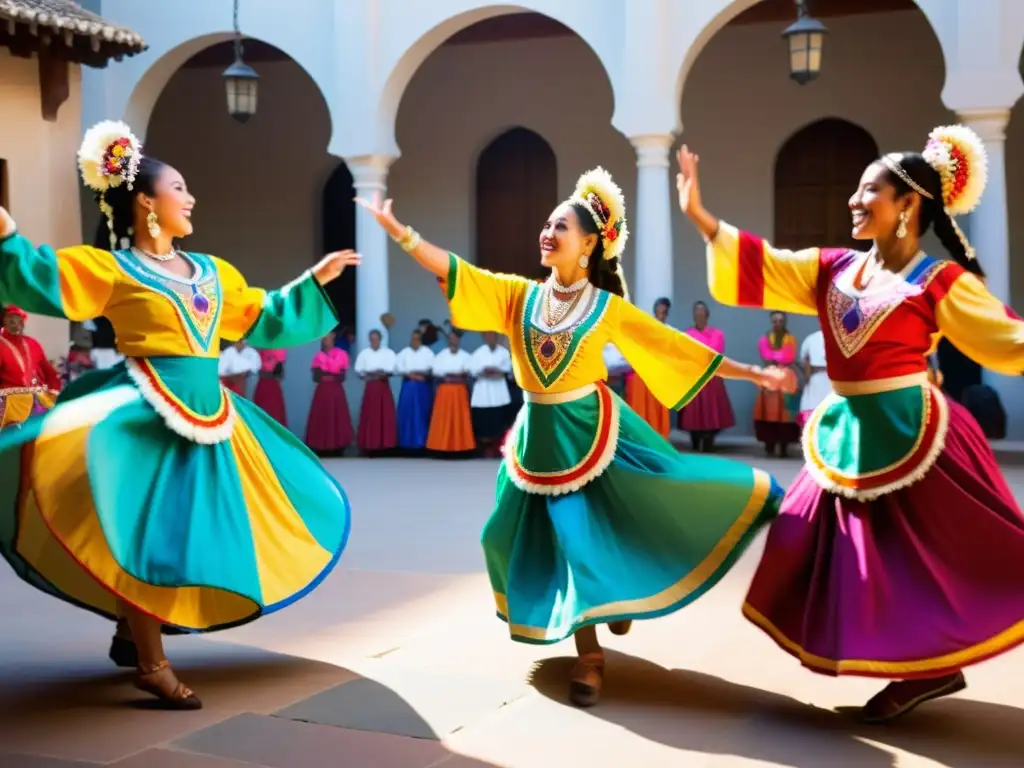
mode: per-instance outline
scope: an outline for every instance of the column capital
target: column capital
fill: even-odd
[[[661,167],[666,168],[670,167],[669,152],[675,141],[674,135],[670,134],[646,134],[631,136],[629,140],[636,150],[638,167]]]
[[[984,142],[1004,142],[1006,138],[1006,130],[1012,111],[1003,107],[993,109],[965,109],[957,111],[958,120],[975,131]]]
[[[358,190],[385,190],[388,172],[391,165],[397,158],[393,156],[380,154],[365,155],[345,157],[344,159],[349,170],[352,175],[354,187]]]

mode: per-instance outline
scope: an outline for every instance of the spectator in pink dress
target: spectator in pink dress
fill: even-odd
[[[340,456],[352,442],[353,432],[351,416],[343,384],[350,363],[348,354],[335,344],[335,334],[332,330],[321,340],[321,350],[314,356],[311,366],[313,378],[316,385],[308,418],[305,441],[308,447],[321,456]]]
[[[714,376],[693,400],[679,412],[678,423],[680,429],[689,432],[694,452],[712,453],[717,433],[735,426],[735,416],[727,392],[724,380]],[[709,326],[709,310],[703,301],[697,301],[693,308],[694,325],[684,332],[719,353],[725,354],[725,336],[721,330]]]

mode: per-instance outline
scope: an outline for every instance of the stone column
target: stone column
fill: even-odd
[[[1012,289],[1010,267],[1008,211],[1005,160],[1005,132],[1010,116],[1009,108],[960,110],[956,113],[961,123],[973,129],[984,143],[988,158],[988,182],[979,206],[970,214],[969,239],[976,252],[978,260],[986,274],[986,285],[993,294],[1008,305],[1012,305]],[[1024,415],[1020,406],[1022,390],[1020,378],[1000,375],[984,368],[982,374],[984,383],[996,390],[1007,414],[1009,439],[1019,439],[1024,423]]]
[[[371,329],[379,329],[383,336],[383,344],[387,346],[388,334],[380,321],[381,315],[389,311],[388,236],[368,211],[357,205],[356,212],[356,248],[364,259],[356,271],[356,343],[360,349],[367,345],[367,335]],[[386,198],[388,169],[395,158],[383,155],[368,155],[345,158],[353,178],[355,195],[371,202],[377,194],[382,199]]]
[[[988,157],[988,183],[978,207],[970,216],[969,238],[976,251],[979,262],[986,273],[987,286],[998,298],[1009,304],[1011,299],[1008,212],[1005,161],[1005,132],[1010,116],[1010,109],[992,109],[988,110],[962,110],[957,113],[960,122],[974,130],[984,142]]]
[[[632,247],[627,246],[627,251],[633,252],[636,263],[631,294],[633,302],[644,311],[652,312],[654,302],[661,296],[673,298],[673,259],[671,217],[673,201],[669,153],[675,138],[670,134],[635,135],[630,140],[637,152],[638,183],[636,200],[631,214],[626,210],[631,232]]]

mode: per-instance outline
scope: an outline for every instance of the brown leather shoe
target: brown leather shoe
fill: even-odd
[[[598,651],[581,654],[571,674],[570,691],[570,701],[575,705],[583,708],[595,706],[599,699],[603,681],[604,663],[604,651]]]
[[[862,722],[873,724],[889,723],[905,715],[925,702],[954,694],[965,689],[967,685],[962,671],[954,674],[937,678],[906,680],[893,682],[869,700],[861,710],[860,718]]]

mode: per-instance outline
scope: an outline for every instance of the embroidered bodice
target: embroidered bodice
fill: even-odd
[[[722,359],[721,355],[688,335],[666,326],[620,297],[588,285],[573,310],[553,328],[548,325],[544,316],[547,285],[516,276],[487,272],[451,254],[449,272],[442,284],[449,301],[453,325],[467,330],[494,331],[509,336],[513,372],[519,386],[527,392],[553,394],[570,392],[608,378],[603,351],[611,341],[661,402],[670,407],[683,407],[714,373]]]
[[[817,315],[823,330],[827,372],[833,392],[817,407],[804,428],[803,447],[809,473],[826,490],[867,501],[903,487],[924,476],[943,449],[948,420],[948,401],[928,379],[928,358],[943,335],[967,355],[991,370],[1012,375],[1024,372],[1024,321],[987,291],[982,281],[955,263],[919,254],[899,273],[876,271],[867,281],[854,279],[868,267],[869,254],[843,249],[808,249],[796,252],[777,249],[760,238],[721,222],[719,232],[708,248],[708,279],[712,296],[726,304]]]

